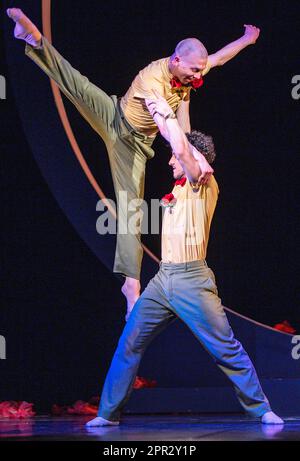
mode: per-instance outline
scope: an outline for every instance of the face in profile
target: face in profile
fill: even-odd
[[[179,162],[176,158],[174,154],[172,153],[171,157],[168,163],[172,168],[173,170],[173,176],[175,180],[179,179],[184,176],[184,171]]]

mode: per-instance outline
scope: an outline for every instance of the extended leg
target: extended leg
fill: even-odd
[[[253,416],[260,417],[271,412],[270,404],[262,389],[254,367],[248,355],[243,348],[239,341],[235,339],[220,300],[218,296],[213,273],[208,267],[201,267],[191,276],[182,277],[174,276],[174,300],[171,304],[175,311],[191,330],[204,347],[212,356],[218,366],[233,383],[238,400],[247,413]]]
[[[105,142],[109,156],[117,201],[119,206],[118,221],[118,227],[120,222],[126,220],[127,206],[133,198],[143,198],[145,162],[149,151],[153,152],[148,146],[130,134],[120,119],[120,114],[117,109],[117,98],[108,96],[105,92],[89,81],[87,77],[82,75],[65,59],[58,52],[41,34],[33,23],[18,9],[9,9],[8,14],[16,23],[15,36],[27,42],[26,53],[47,75],[55,81],[61,90],[75,106],[81,114]],[[114,271],[122,273],[126,278],[122,291],[127,299],[127,318],[140,293],[140,284],[139,280],[142,255],[142,250],[139,232],[135,235],[125,231],[122,235],[118,234]],[[119,199],[119,192],[128,193],[127,199]],[[133,212],[129,211],[128,220]]]
[[[168,303],[157,279],[151,281],[135,305],[120,339],[105,381],[99,406],[98,417],[88,423],[87,426],[100,426],[105,425],[105,421],[118,421],[120,417],[120,411],[129,398],[142,356],[149,343],[170,323],[177,317],[168,309]]]

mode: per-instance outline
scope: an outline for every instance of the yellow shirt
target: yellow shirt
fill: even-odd
[[[186,182],[184,186],[178,185],[174,187],[172,192],[177,201],[173,208],[166,207],[163,219],[162,230],[162,261],[168,263],[178,263],[189,262],[206,258],[206,254],[209,237],[210,226],[218,198],[219,188],[214,176],[211,176],[207,185],[202,185],[197,192],[194,192],[188,180]]]
[[[153,62],[139,72],[125,95],[121,100],[121,107],[126,118],[132,127],[138,131],[148,136],[155,136],[158,131],[158,128],[148,110],[145,103],[144,99],[155,97],[152,91],[153,88],[158,91],[168,102],[175,113],[181,101],[188,95],[190,88],[179,96],[171,87],[170,81],[173,77],[168,68],[169,61],[168,57]],[[210,69],[210,64],[208,60],[207,65],[202,74],[205,75]]]

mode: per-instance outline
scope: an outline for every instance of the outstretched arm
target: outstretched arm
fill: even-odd
[[[210,55],[208,59],[211,67],[220,66],[224,64],[230,60],[238,54],[241,50],[245,48],[249,45],[254,44],[258,38],[260,33],[260,29],[252,25],[244,25],[245,29],[244,35],[236,41],[230,43],[215,53]]]

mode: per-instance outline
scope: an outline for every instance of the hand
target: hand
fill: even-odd
[[[252,25],[246,25],[244,24],[245,29],[244,36],[249,44],[255,44],[260,34],[260,29]]]
[[[153,89],[152,91],[156,98],[154,99],[146,99],[146,104],[149,111],[153,118],[155,114],[158,114],[165,118],[168,115],[173,112],[171,108],[167,102],[157,91]]]
[[[201,162],[201,164],[199,159],[199,163],[201,171],[201,175],[198,181],[199,184],[203,184],[203,185],[207,184],[211,176],[214,172],[213,168],[211,167],[205,159],[203,156],[203,162]]]
[[[213,168],[210,165],[202,154],[193,146],[191,146],[192,148],[192,153],[194,157],[198,162],[200,167],[201,172],[201,176],[199,178],[198,183],[203,185],[207,184],[210,178],[210,177],[214,172]]]

